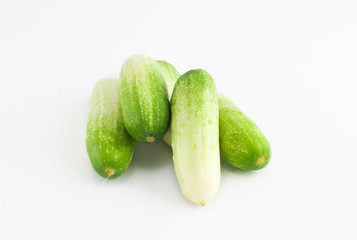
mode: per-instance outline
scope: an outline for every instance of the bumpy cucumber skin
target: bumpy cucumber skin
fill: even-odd
[[[90,108],[87,126],[86,141],[86,148],[93,167],[98,174],[105,178],[113,178],[117,177],[125,171],[129,165],[134,151],[135,140],[128,134],[124,127],[122,113],[119,102],[118,89],[118,79],[114,78],[107,78],[98,81],[94,87],[90,103]]]
[[[127,59],[123,65],[121,71],[119,85],[119,94],[121,105],[123,112],[124,125],[132,137],[141,142],[153,142],[162,138],[167,131],[170,123],[170,107],[167,92],[166,84],[158,63],[150,57],[142,55],[136,55]]]
[[[219,128],[218,124],[219,118],[218,100],[215,86],[213,80],[208,73],[203,70],[198,69],[189,71],[181,76],[175,85],[171,101],[172,107],[172,113],[171,126],[173,157],[176,175],[183,195],[193,202],[203,206],[211,199],[212,199],[218,190],[220,178]]]
[[[265,167],[269,162],[271,155],[271,149],[269,143],[261,131],[254,122],[245,115],[231,100],[220,94],[218,94],[219,108],[219,120],[220,142],[220,150],[223,157],[230,165],[245,170],[257,170]]]
[[[171,99],[172,93],[176,82],[180,76],[179,72],[169,63],[161,60],[158,60],[157,63],[159,64],[161,72],[163,76],[167,86],[168,97],[170,101]],[[165,143],[171,146],[171,128],[169,128],[167,132],[162,139]]]
[[[271,151],[269,143],[257,126],[230,100],[221,94],[218,94],[220,111],[219,114],[221,154],[230,165],[245,170],[257,170],[265,167],[269,162],[271,155]],[[163,61],[159,61],[167,86],[169,95],[174,86],[179,74],[175,68],[169,63]],[[162,139],[167,144],[171,146],[171,127]],[[236,129],[239,126],[245,129]],[[171,74],[167,74],[167,72],[171,72]]]

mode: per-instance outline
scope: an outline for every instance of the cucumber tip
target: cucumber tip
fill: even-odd
[[[156,141],[155,140],[155,138],[153,137],[146,137],[146,141],[151,143],[152,142]]]
[[[262,156],[259,158],[258,157],[257,164],[259,166],[263,166],[264,165],[266,161],[266,157],[264,155]]]
[[[110,177],[115,174],[115,170],[111,168],[107,168],[106,167],[105,172],[108,177]]]

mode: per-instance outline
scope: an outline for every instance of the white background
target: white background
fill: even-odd
[[[357,74],[357,9],[355,1],[224,1],[72,1],[2,1],[0,5],[0,239],[245,239],[356,239],[357,204],[357,140],[356,88]],[[203,68],[214,78],[218,90],[236,102],[260,127],[271,143],[272,155],[270,164],[258,172],[244,172],[222,163],[221,187],[216,197],[204,207],[194,205],[182,196],[174,172],[171,149],[162,142],[151,144],[138,144],[130,168],[119,178],[106,182],[93,171],[85,147],[85,135],[90,95],[96,81],[105,77],[118,76],[122,64],[128,56],[139,53],[170,62],[182,73],[194,68]]]

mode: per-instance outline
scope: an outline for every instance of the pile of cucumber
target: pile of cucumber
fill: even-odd
[[[266,166],[270,160],[271,152],[269,143],[255,123],[251,120],[231,101],[221,94],[217,94],[214,82],[210,75],[202,69],[191,70],[180,76],[176,69],[170,64],[164,61],[156,61],[145,55],[136,55],[127,59],[122,66],[119,79],[113,78],[108,78],[98,81],[93,90],[90,105],[90,111],[88,120],[86,142],[87,151],[93,167],[98,174],[106,179],[117,177],[127,169],[133,156],[135,141],[151,143],[162,139],[166,143],[172,147],[175,171],[183,195],[193,202],[203,206],[216,194],[220,181],[220,155],[232,166],[245,170],[257,170]]]

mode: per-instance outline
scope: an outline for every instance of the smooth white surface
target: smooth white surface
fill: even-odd
[[[357,39],[356,1],[175,1],[0,1],[0,239],[245,239],[356,239],[357,191],[356,123]],[[138,53],[148,54],[154,58],[169,61],[182,73],[194,68],[202,68],[208,71],[215,80],[218,90],[236,102],[261,128],[271,143],[272,151],[271,163],[264,169],[256,172],[242,172],[222,163],[221,187],[215,199],[203,207],[195,206],[181,195],[174,172],[171,149],[163,143],[138,144],[130,167],[120,178],[105,182],[92,169],[85,148],[85,134],[89,100],[94,83],[101,78],[119,75],[121,65],[128,56]]]

